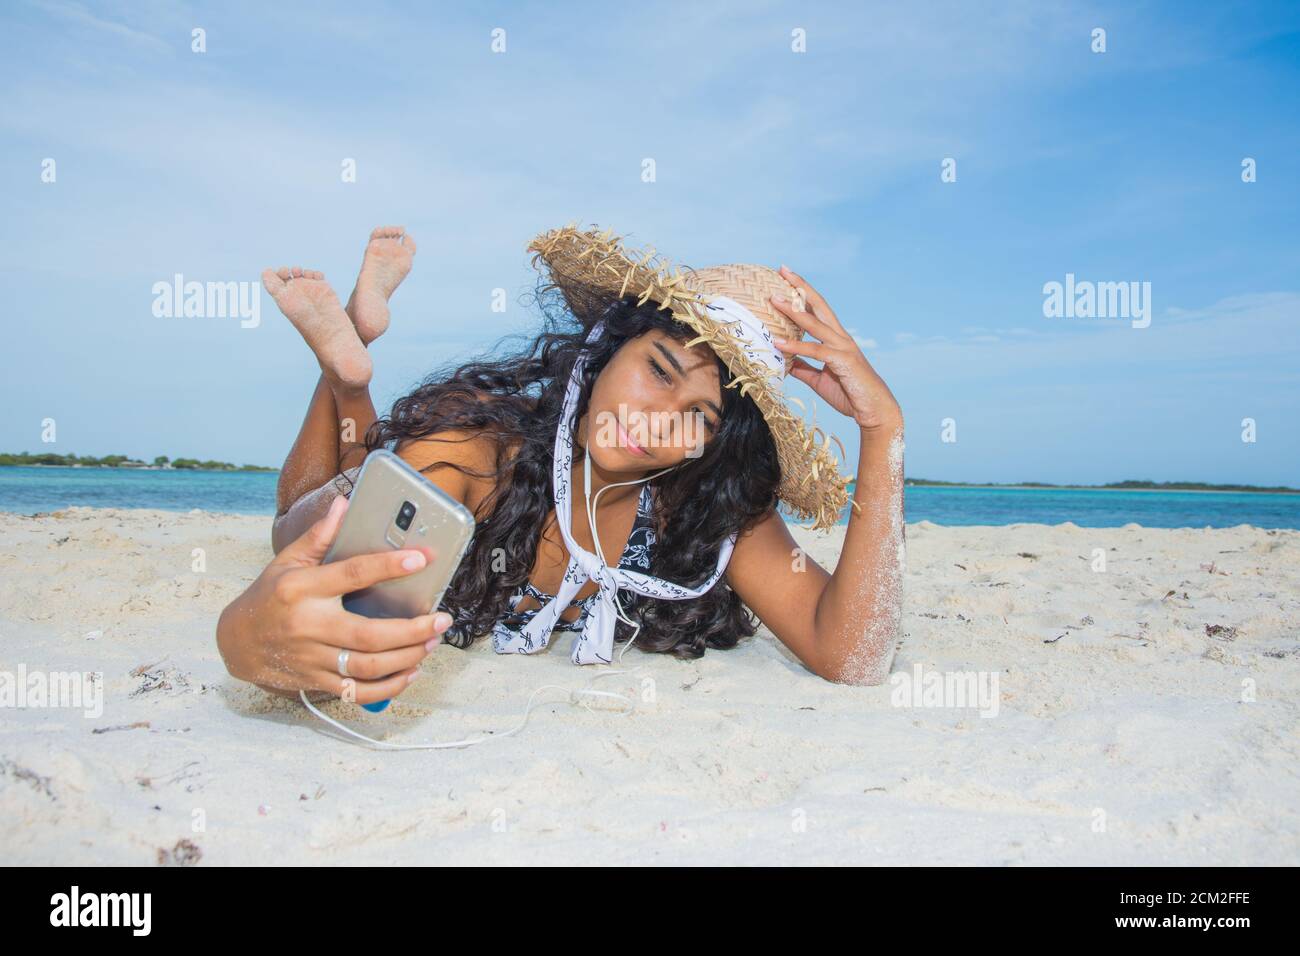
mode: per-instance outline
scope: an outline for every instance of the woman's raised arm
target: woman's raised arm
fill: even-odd
[[[837,569],[831,576],[800,551],[775,512],[735,547],[728,579],[741,598],[799,658],[819,675],[837,682],[878,685],[888,676],[900,625],[904,560],[903,467],[903,415],[893,395],[820,294],[802,278],[783,266],[782,275],[804,295],[808,312],[774,295],[773,305],[816,340],[775,340],[781,352],[796,355],[790,374],[807,384],[834,409],[853,418],[861,430],[860,453],[851,513]],[[797,356],[807,356],[823,363],[819,369]]]

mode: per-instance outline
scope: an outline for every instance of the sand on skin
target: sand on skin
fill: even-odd
[[[538,707],[522,734],[466,750],[390,753],[332,739],[303,708],[227,677],[212,639],[216,616],[270,558],[266,518],[80,508],[34,518],[0,513],[0,671],[103,671],[105,713],[94,721],[71,709],[0,709],[0,858],[9,863],[157,864],[185,840],[201,865],[249,863],[743,862],[770,863],[1296,864],[1300,857],[1300,533],[1242,527],[1222,530],[1084,529],[1070,525],[951,528],[909,524],[904,631],[893,670],[996,671],[1001,692],[997,717],[967,709],[895,707],[893,688],[836,686],[809,674],[765,629],[736,649],[689,662],[631,651],[624,661],[640,670],[599,682],[642,698],[631,718],[557,702]],[[440,647],[425,663],[425,676],[383,716],[332,703],[330,712],[373,734],[405,741],[457,739],[514,726],[528,694],[543,682],[581,687],[593,671],[570,664],[568,635],[537,657],[498,656],[484,639],[468,651]],[[833,568],[843,529],[824,536],[795,528],[794,534],[818,563]],[[1093,571],[1095,549],[1105,549],[1106,571]],[[191,570],[199,547],[207,570]]]

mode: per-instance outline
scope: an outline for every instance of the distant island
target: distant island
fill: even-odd
[[[240,465],[224,462],[186,458],[171,459],[167,456],[158,456],[150,463],[123,455],[111,455],[100,457],[44,453],[35,455],[24,452],[20,453],[0,453],[0,466],[51,466],[97,468],[113,468],[155,470],[190,470],[275,472],[279,469],[248,464]]]
[[[905,477],[904,484],[908,486],[932,487],[1007,488],[1082,490],[1141,490],[1164,491],[1206,491],[1299,494],[1300,489],[1284,486],[1258,486],[1243,484],[1218,484],[1186,481],[1166,482],[1155,482],[1147,480],[1128,480],[1097,485],[1066,485],[1038,482],[1000,483],[976,483],[954,482]]]

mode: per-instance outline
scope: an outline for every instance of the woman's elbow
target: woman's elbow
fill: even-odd
[[[816,667],[815,672],[829,682],[857,686],[879,686],[886,682],[892,669],[896,636],[892,632],[877,639],[863,637],[853,644],[848,652],[837,655]]]

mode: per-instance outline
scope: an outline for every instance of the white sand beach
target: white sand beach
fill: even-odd
[[[599,683],[644,698],[632,716],[558,702],[539,706],[521,734],[461,750],[381,752],[343,741],[301,707],[227,677],[212,638],[217,614],[270,559],[267,518],[77,508],[33,518],[0,513],[0,673],[103,672],[103,713],[39,706],[0,708],[0,858],[10,864],[496,863],[1297,864],[1300,849],[1300,533],[1241,527],[1223,530],[1082,529],[1072,525],[957,528],[909,524],[905,625],[894,674],[970,671],[997,678],[997,708],[895,706],[902,688],[835,686],[807,672],[765,629],[737,649],[690,662],[630,651],[623,663],[640,669]],[[400,741],[453,740],[515,725],[529,693],[542,683],[581,687],[594,673],[569,663],[567,635],[538,657],[499,657],[485,638],[468,651],[441,646],[426,660],[424,676],[383,715],[335,702],[327,710],[370,734]],[[794,532],[820,564],[833,569],[843,529],[826,536]],[[193,571],[195,548],[202,548],[206,569]]]

